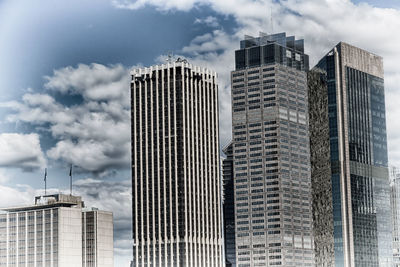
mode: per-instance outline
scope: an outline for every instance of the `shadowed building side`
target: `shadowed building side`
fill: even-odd
[[[310,125],[309,128],[310,134],[311,174],[312,188],[313,210],[313,222],[314,240],[315,260],[316,266],[323,267],[330,267],[334,266],[334,247],[333,224],[333,210],[332,195],[330,149],[329,142],[329,118],[327,106],[328,106],[328,96],[326,78],[326,74],[320,71],[313,70],[307,73],[308,84],[309,114]]]
[[[235,222],[234,189],[233,157],[232,145],[231,143],[222,150],[226,156],[226,157],[223,161],[222,173],[223,177],[223,199],[224,231],[225,259],[226,267],[236,267],[235,238]]]

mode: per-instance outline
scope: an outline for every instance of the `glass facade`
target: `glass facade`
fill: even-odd
[[[83,235],[82,242],[82,252],[83,258],[82,265],[85,267],[95,267],[96,265],[96,232],[95,217],[95,213],[93,212],[84,212],[82,218],[83,233],[81,234]]]
[[[319,89],[328,91],[328,106],[322,108],[327,108],[329,116],[329,134],[332,192],[335,266],[391,266],[392,261],[391,232],[390,190],[389,186],[385,112],[382,59],[368,52],[344,43],[340,43],[320,61],[315,69],[326,74],[327,87]]]
[[[308,55],[304,54],[304,40],[295,40],[294,36],[287,37],[285,33],[279,33],[277,34],[267,35],[263,34],[259,37],[246,36],[245,39],[240,42],[240,50],[235,51],[235,69],[237,70],[260,66],[263,65],[278,63],[298,70],[308,70],[309,66],[309,60]]]
[[[386,232],[390,231],[382,220],[378,228],[379,212],[385,219],[390,211],[385,204],[390,197],[387,177],[382,181],[383,177],[375,177],[370,171],[370,166],[378,166],[387,167],[387,157],[384,92],[383,79],[368,74],[346,66],[346,80],[348,111],[348,124],[349,146],[350,161],[360,163],[358,164],[350,164],[350,171],[353,221],[353,232],[355,264],[365,266],[378,266],[380,260],[379,249],[386,254],[382,246],[387,247],[385,243]],[[382,236],[381,244],[378,246],[378,233]],[[360,168],[364,174],[360,176]]]
[[[341,173],[339,157],[339,146],[338,123],[337,101],[336,86],[335,59],[333,55],[329,55],[326,59],[327,87],[328,93],[328,103],[329,125],[330,158],[331,162],[331,168],[332,174],[331,178],[332,182],[332,195],[333,209],[334,231],[334,253],[336,266],[344,266],[343,243],[343,234],[342,211],[340,179]]]

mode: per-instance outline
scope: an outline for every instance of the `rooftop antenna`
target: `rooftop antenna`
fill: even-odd
[[[271,13],[271,17],[270,15],[271,19],[271,34],[274,34],[273,27],[273,20],[272,9],[272,5],[271,7],[271,11],[270,9]]]
[[[44,193],[45,197],[47,193],[47,168],[45,168],[44,180],[45,186],[45,195]]]
[[[72,197],[72,165],[71,163],[70,168],[69,174],[70,178],[70,194]]]

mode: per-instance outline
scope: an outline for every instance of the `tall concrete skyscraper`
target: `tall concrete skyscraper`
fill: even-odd
[[[222,266],[222,247],[221,194],[218,119],[218,91],[216,73],[204,68],[197,67],[179,59],[173,62],[148,68],[135,69],[131,72],[132,76],[131,89],[132,115],[132,179],[133,223],[133,266]]]
[[[312,171],[316,260],[318,266],[344,266],[349,267],[392,266],[392,245],[390,199],[386,131],[383,63],[382,58],[359,48],[341,42],[322,58],[309,76],[310,129],[311,133]]]
[[[285,33],[269,35],[261,33],[259,38],[247,36],[240,44],[240,49],[235,52],[235,70],[231,73],[232,87],[232,133],[236,233],[236,263],[238,267],[251,266],[314,266],[314,255],[312,229],[311,188],[308,124],[308,102],[306,72],[308,68],[308,57],[304,52],[304,40],[296,40],[294,36],[287,37]]]

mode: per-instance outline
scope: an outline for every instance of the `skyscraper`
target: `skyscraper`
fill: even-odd
[[[336,266],[392,266],[392,249],[390,195],[388,168],[385,113],[385,104],[383,80],[383,65],[382,58],[359,48],[341,42],[322,58],[309,76],[309,90],[311,145],[313,168],[312,176],[313,186],[319,193],[313,193],[314,211],[314,223],[316,246],[316,261],[319,266],[328,266],[333,261]]]
[[[221,266],[223,261],[222,256],[221,186],[219,160],[218,107],[218,90],[215,72],[189,64],[184,60],[179,59],[173,62],[148,68],[134,69],[132,73],[131,93],[132,109],[132,168],[133,234],[134,243],[133,248],[133,266]]]
[[[236,267],[235,238],[235,222],[234,189],[233,160],[233,152],[232,143],[229,143],[223,150],[226,157],[222,162],[223,189],[223,212],[224,232],[225,266],[228,267]]]
[[[294,36],[287,37],[285,33],[269,35],[261,33],[259,38],[247,36],[240,43],[240,49],[235,52],[235,70],[231,73],[232,87],[232,131],[233,167],[235,191],[236,251],[236,263],[238,267],[251,266],[314,266],[314,257],[312,229],[311,191],[308,125],[308,108],[306,72],[308,68],[308,57],[304,52],[304,40],[296,40]]]

